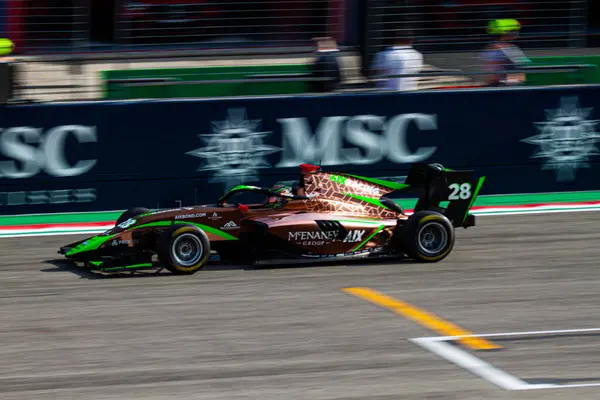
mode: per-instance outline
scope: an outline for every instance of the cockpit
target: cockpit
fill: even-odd
[[[217,204],[220,207],[235,207],[243,204],[250,209],[267,208],[275,209],[283,207],[289,200],[305,200],[308,198],[297,193],[304,193],[304,189],[299,190],[295,187],[283,184],[276,184],[270,188],[266,188],[254,186],[242,185],[233,188],[220,198]]]

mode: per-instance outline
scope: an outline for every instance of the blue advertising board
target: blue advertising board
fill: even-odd
[[[472,169],[488,177],[481,194],[524,193],[600,189],[599,121],[600,87],[590,87],[357,94],[345,94],[332,96],[205,100],[149,101],[9,106],[0,109],[0,214],[118,210],[134,206],[157,208],[212,203],[230,187],[241,183],[269,186],[278,181],[297,180],[300,163],[318,163],[326,169],[401,180],[413,162],[438,162],[450,168]]]

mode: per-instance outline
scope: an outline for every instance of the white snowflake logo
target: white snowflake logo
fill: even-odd
[[[546,162],[542,168],[543,170],[554,169],[557,176],[557,181],[573,181],[578,168],[589,168],[588,160],[591,156],[600,154],[595,144],[600,141],[600,134],[594,130],[600,120],[587,120],[594,108],[579,108],[579,99],[575,97],[561,98],[560,108],[553,110],[546,110],[547,122],[533,123],[540,133],[536,135],[523,140],[523,142],[539,146],[538,150],[533,154],[532,158],[545,158]]]
[[[205,164],[199,167],[197,171],[215,171],[210,182],[224,182],[228,189],[236,185],[252,181],[258,181],[257,169],[271,167],[264,157],[283,149],[262,143],[263,139],[269,135],[271,131],[261,131],[261,120],[248,120],[245,108],[228,110],[227,120],[221,121],[211,121],[213,134],[202,134],[198,135],[207,146],[185,153],[206,160]]]

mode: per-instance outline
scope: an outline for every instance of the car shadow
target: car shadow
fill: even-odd
[[[251,269],[257,270],[280,269],[318,268],[333,267],[339,267],[341,266],[351,268],[358,268],[371,266],[411,262],[409,259],[397,258],[383,258],[363,259],[358,258],[354,259],[344,259],[332,261],[318,260],[314,260],[310,262],[305,261],[296,263],[292,261],[288,263],[276,264],[268,264],[254,265]]]
[[[104,279],[127,278],[143,278],[163,276],[174,276],[168,272],[162,271],[159,273],[152,271],[126,271],[104,272],[95,270],[82,266],[76,265],[66,260],[56,259],[52,260],[44,260],[43,263],[50,265],[55,268],[47,268],[41,269],[41,272],[51,273],[54,272],[69,272],[80,277],[82,279]]]
[[[68,272],[78,276],[82,279],[104,279],[127,278],[140,278],[163,277],[171,276],[175,277],[181,275],[175,275],[165,269],[160,270],[157,267],[156,271],[152,270],[141,270],[104,272],[92,269],[84,266],[80,266],[64,259],[52,259],[42,261],[43,263],[52,266],[49,268],[43,268],[39,271],[48,273],[57,272]],[[255,269],[256,267],[229,265],[214,265],[208,264],[201,270],[196,273],[204,272],[238,270],[244,270]]]
[[[408,260],[398,258],[394,259],[354,259],[330,261],[297,262],[279,263],[255,265],[231,265],[214,263],[210,263],[195,274],[224,271],[252,271],[269,270],[292,269],[317,268],[337,267],[344,266],[350,268],[369,266],[394,263],[406,263]],[[53,267],[49,268],[44,268],[39,271],[48,273],[57,272],[68,272],[78,276],[82,279],[104,279],[127,278],[138,278],[165,277],[169,276],[176,277],[182,275],[175,275],[165,269],[156,271],[148,270],[124,271],[104,272],[91,269],[87,267],[77,265],[65,259],[50,259],[42,262]]]

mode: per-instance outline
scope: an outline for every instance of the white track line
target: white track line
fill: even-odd
[[[561,384],[555,385],[551,388],[554,389],[573,388],[593,387],[597,387],[600,386],[600,383],[584,383],[580,384]],[[531,389],[535,389],[537,388],[533,388]]]
[[[590,387],[599,387],[600,383],[564,384],[530,384],[510,374],[447,342],[470,337],[480,337],[484,338],[539,335],[571,333],[600,332],[600,328],[588,328],[584,329],[553,330],[497,333],[450,336],[445,336],[414,338],[408,340],[423,348],[489,382],[503,389],[511,391],[522,390],[547,389],[577,388]]]
[[[459,348],[449,344],[436,338],[417,338],[409,340],[431,352],[455,364],[477,376],[505,390],[513,391],[529,389],[531,385],[508,373],[495,367],[479,358],[472,355]],[[552,385],[542,385],[546,387],[552,387]]]
[[[492,213],[477,213],[473,212],[474,215],[479,216],[499,216],[516,215],[539,214],[567,213],[579,212],[594,211],[600,211],[600,207],[595,209],[580,209],[566,210],[568,209],[562,210],[546,210],[524,211],[515,211]]]
[[[462,338],[475,337],[480,337],[484,338],[493,337],[525,336],[554,334],[571,333],[600,332],[600,328],[586,328],[582,329],[577,329],[555,330],[533,331],[515,332],[499,333],[477,334],[458,336],[437,336],[432,339],[439,341],[452,341],[457,340]]]
[[[105,231],[62,231],[60,232],[40,232],[25,234],[27,233],[5,234],[0,234],[0,239],[5,238],[10,238],[31,237],[54,236],[63,236],[81,234],[87,234],[94,235]]]
[[[81,230],[90,231],[103,231],[114,227],[114,224],[110,224],[106,225],[98,225],[93,227],[82,225],[74,225],[63,227],[59,225],[55,227],[49,227],[34,229],[5,229],[0,228],[0,235],[4,233],[13,233],[36,232],[41,232],[72,231],[83,231]]]

